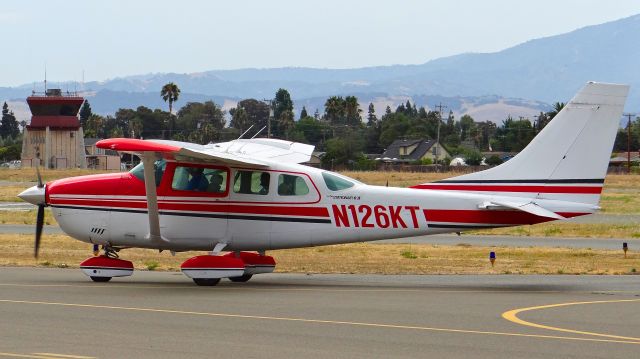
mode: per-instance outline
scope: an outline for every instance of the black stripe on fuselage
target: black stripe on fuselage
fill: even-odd
[[[513,225],[503,225],[499,224],[483,225],[478,225],[456,224],[436,224],[428,223],[428,227],[431,228],[454,229],[488,229],[498,227],[516,226],[515,224]]]
[[[322,223],[324,224],[331,223],[331,219],[304,218],[292,217],[280,217],[258,216],[239,215],[227,214],[192,213],[178,212],[159,211],[160,215],[189,217],[208,218],[244,220],[261,221],[284,222],[307,223]],[[145,210],[138,210],[114,208],[88,207],[59,205],[53,205],[50,207],[59,208],[101,211],[108,211],[128,213],[137,213],[144,214],[149,213]]]
[[[439,180],[432,183],[460,183],[479,184],[488,183],[486,184],[495,183],[530,183],[553,184],[600,184],[604,183],[604,179],[515,179],[511,180]]]

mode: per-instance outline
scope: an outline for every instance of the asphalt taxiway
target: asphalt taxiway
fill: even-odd
[[[78,270],[0,267],[0,357],[47,358],[209,358],[213,357],[282,358],[526,358],[633,358],[640,352],[640,276],[552,276],[462,275],[410,276],[273,274],[256,276],[249,283],[234,283],[224,280],[216,287],[198,287],[180,273],[137,271],[132,277],[115,279],[108,283],[93,283]]]

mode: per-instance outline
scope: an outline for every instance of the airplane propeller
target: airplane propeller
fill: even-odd
[[[45,195],[46,189],[41,176],[38,165],[36,167],[37,181],[37,185],[27,189],[17,196],[25,201],[37,206],[38,208],[36,220],[36,228],[34,248],[34,257],[37,258],[38,256],[40,241],[43,229],[44,221],[44,209],[46,206],[46,197]]]
[[[36,220],[36,227],[34,249],[34,256],[37,260],[38,256],[41,237],[43,229],[44,221],[44,211],[45,203],[39,203],[38,208]],[[37,188],[40,189],[44,188],[44,186],[39,169],[39,166],[36,166],[37,181]]]

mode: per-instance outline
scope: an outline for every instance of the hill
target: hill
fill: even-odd
[[[640,50],[636,40],[640,37],[640,14],[608,23],[586,27],[565,34],[533,40],[495,53],[469,53],[438,59],[419,65],[401,65],[346,69],[287,68],[261,69],[219,70],[187,74],[166,73],[132,76],[84,84],[94,96],[89,100],[98,113],[113,113],[118,107],[131,107],[141,104],[151,107],[163,106],[158,94],[160,87],[171,80],[179,85],[184,94],[177,106],[187,102],[208,99],[231,106],[241,98],[271,98],[279,87],[288,89],[296,103],[298,112],[304,104],[311,113],[317,108],[321,111],[325,98],[334,95],[357,95],[364,108],[369,101],[375,103],[378,114],[388,105],[394,107],[408,99],[420,105],[432,107],[441,100],[457,114],[469,113],[479,120],[501,121],[506,113],[515,116],[534,114],[556,101],[566,102],[588,80],[631,84],[632,88],[626,111],[640,112],[640,71],[636,68]],[[27,85],[17,88],[0,88],[0,98],[13,99],[27,96],[33,85]]]

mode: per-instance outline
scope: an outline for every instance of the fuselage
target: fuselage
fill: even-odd
[[[540,223],[550,219],[511,209],[490,210],[478,208],[483,202],[501,196],[468,190],[400,188],[367,185],[331,172],[296,164],[275,164],[268,169],[168,162],[158,163],[156,172],[160,230],[167,243],[150,242],[144,181],[138,168],[130,172],[76,177],[54,181],[47,184],[46,199],[63,231],[73,238],[90,243],[120,247],[136,247],[176,250],[211,250],[217,243],[226,243],[225,250],[263,250],[315,246],[462,231],[475,228],[485,228]],[[538,202],[565,217],[588,214],[594,211],[577,203],[538,198]]]

